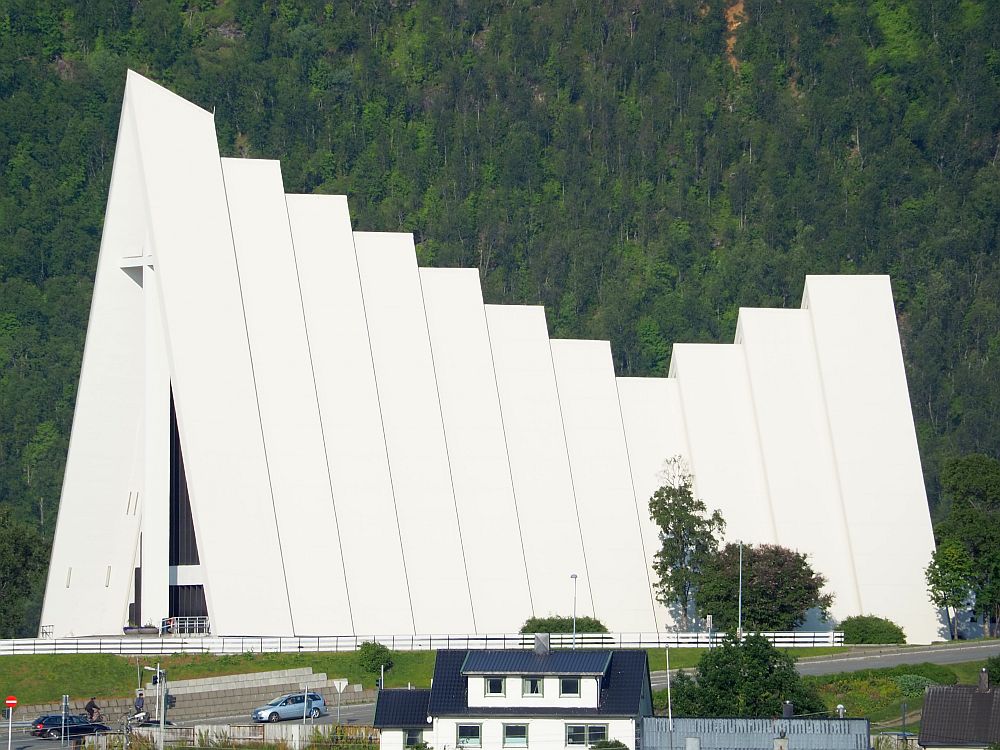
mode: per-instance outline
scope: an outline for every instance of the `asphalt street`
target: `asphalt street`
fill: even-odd
[[[926,662],[942,664],[982,661],[1000,654],[1000,641],[954,645],[948,644],[900,648],[894,647],[859,647],[848,652],[822,657],[805,658],[797,662],[797,669],[801,675],[825,675],[869,669],[887,668],[900,665]],[[653,690],[666,689],[666,677],[663,671],[651,673]],[[670,672],[675,675],[676,670]]]
[[[57,740],[44,739],[31,736],[26,730],[15,725],[10,741],[10,750],[70,750],[71,745],[67,743],[62,744]],[[341,707],[341,723],[347,725],[371,725],[374,717],[374,703],[346,705]],[[216,717],[185,722],[178,722],[177,726],[247,724],[251,723],[249,717],[241,714],[236,716]],[[314,721],[310,720],[309,724],[335,724],[337,720],[336,704],[330,707],[331,713]],[[7,725],[3,725],[0,735],[0,750],[6,750],[8,743]],[[288,723],[294,723],[290,719]]]

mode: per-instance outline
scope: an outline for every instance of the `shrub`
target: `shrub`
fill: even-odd
[[[564,616],[551,616],[543,618],[533,617],[527,620],[519,631],[523,634],[536,633],[573,633],[573,618]],[[576,617],[576,633],[607,633],[608,631],[605,625],[595,618],[589,617]]]
[[[870,615],[860,615],[847,618],[841,622],[839,627],[845,633],[845,644],[902,644],[906,642],[905,634],[901,627],[888,619]]]
[[[628,746],[619,740],[615,739],[610,740],[602,740],[590,746],[592,749],[601,750],[628,750]]]
[[[928,678],[920,675],[912,674],[904,674],[893,678],[905,698],[910,699],[917,699],[924,695],[926,686],[937,684],[934,680]]]
[[[375,674],[379,673],[382,666],[387,670],[392,668],[393,663],[390,650],[382,644],[377,642],[363,642],[358,650],[358,657],[359,665],[367,672]]]
[[[994,686],[1000,685],[1000,655],[988,658],[985,665],[989,679],[990,684]]]

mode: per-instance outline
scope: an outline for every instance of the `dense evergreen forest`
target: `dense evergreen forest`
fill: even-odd
[[[357,229],[413,231],[423,265],[479,267],[488,302],[545,303],[553,336],[611,338],[618,374],[666,374],[673,341],[730,341],[740,305],[798,306],[806,273],[890,273],[932,510],[938,512],[942,466],[971,451],[1000,457],[1000,165],[1000,22],[989,0],[502,0],[0,0],[0,520],[39,548],[52,538],[126,71],[129,66],[215,113],[223,154],[281,159],[287,192],[347,193]],[[3,632],[34,630],[42,580],[37,573],[20,608],[0,618]],[[16,559],[17,548],[0,540],[0,558]]]

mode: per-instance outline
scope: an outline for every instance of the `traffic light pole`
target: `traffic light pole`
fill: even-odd
[[[164,740],[166,707],[165,706],[167,694],[167,690],[165,682],[165,673],[159,670],[159,662],[157,666],[158,674],[158,689],[160,682],[164,683],[163,689],[157,694],[162,696],[162,703],[158,706],[159,716],[159,731],[158,746],[159,750],[164,750]]]

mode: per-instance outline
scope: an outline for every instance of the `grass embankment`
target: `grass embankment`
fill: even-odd
[[[867,718],[872,721],[874,732],[901,728],[902,704],[906,703],[907,716],[906,731],[915,732],[919,727],[919,716],[923,706],[925,686],[932,685],[977,684],[980,669],[985,665],[984,661],[942,665],[926,663],[899,666],[882,669],[870,669],[824,676],[810,676],[803,679],[815,688],[827,708],[833,716],[839,703],[845,706],[847,716]],[[795,651],[799,657],[826,655],[811,653],[797,653],[805,649]],[[656,691],[664,704],[666,699],[665,691]],[[673,649],[671,655],[671,668],[675,667]],[[824,649],[828,653],[844,649]],[[663,666],[662,653],[659,668]]]
[[[122,697],[130,695],[137,685],[137,666],[154,666],[158,661],[167,672],[170,681],[233,674],[311,667],[315,673],[325,673],[331,678],[346,677],[352,684],[361,683],[367,688],[373,688],[376,675],[365,672],[358,663],[356,651],[339,653],[292,654],[178,655],[159,657],[127,657],[111,655],[54,655],[10,656],[0,658],[0,691],[16,695],[22,705],[59,701],[61,694],[69,694],[74,700],[95,695],[105,697]],[[434,652],[393,652],[394,667],[386,672],[386,687],[404,687],[409,683],[419,686],[429,685],[434,663]],[[141,679],[144,684],[150,677],[149,672],[142,672]]]
[[[310,667],[317,673],[325,673],[331,678],[345,677],[353,684],[360,683],[367,688],[373,687],[376,676],[365,672],[360,666],[355,652],[336,653],[281,654],[251,653],[231,655],[176,655],[160,657],[126,657],[110,655],[50,655],[0,657],[0,692],[17,695],[22,705],[57,701],[64,692],[76,700],[94,695],[105,697],[123,697],[131,694],[140,678],[144,684],[149,678],[149,672],[137,677],[137,666],[154,666],[159,661],[172,681],[221,675]],[[386,673],[386,687],[429,686],[433,672],[434,652],[393,652],[394,667]],[[705,649],[676,648],[670,651],[671,669],[694,668]],[[846,650],[840,648],[790,649],[796,657],[821,656]],[[658,648],[648,650],[651,670],[663,670],[665,666],[665,650]]]

